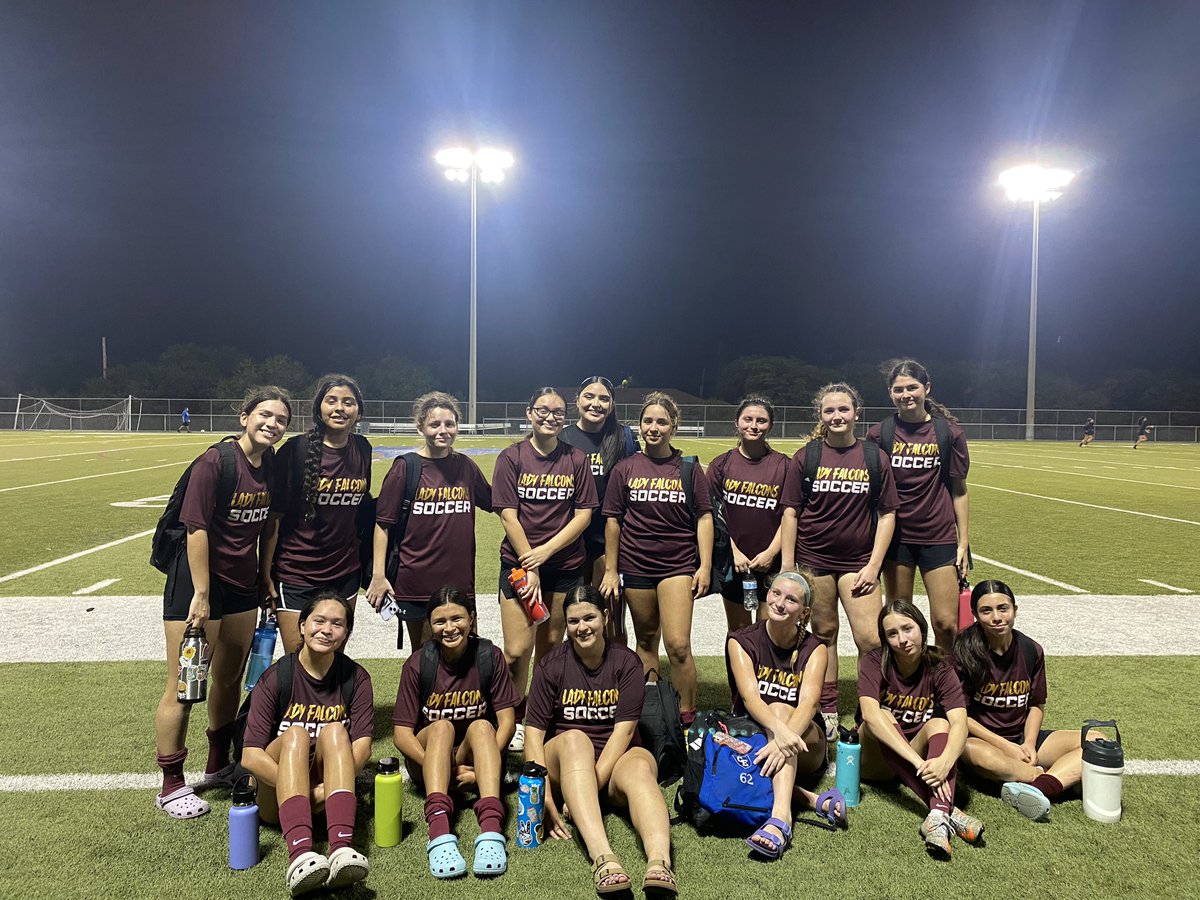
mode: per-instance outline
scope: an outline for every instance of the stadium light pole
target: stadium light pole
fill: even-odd
[[[470,316],[468,406],[468,425],[477,425],[477,182],[498,183],[504,181],[505,171],[514,164],[513,155],[508,151],[490,147],[482,147],[474,151],[461,147],[440,149],[435,155],[435,160],[449,181],[470,183]]]
[[[1066,169],[1046,168],[1039,165],[1024,165],[1004,170],[999,177],[999,185],[1005,189],[1008,200],[1019,203],[1031,202],[1033,207],[1032,255],[1027,380],[1026,417],[1025,439],[1030,442],[1034,439],[1037,301],[1039,226],[1041,204],[1055,200],[1061,196],[1066,186],[1073,180],[1075,173]]]

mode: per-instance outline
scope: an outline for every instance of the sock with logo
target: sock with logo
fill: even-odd
[[[184,765],[188,752],[186,748],[169,755],[156,754],[157,765],[163,770],[163,782],[160,795],[165,796],[185,786],[186,782],[183,775]]]
[[[822,713],[837,713],[838,689],[837,681],[825,681],[822,685],[820,696],[820,709]]]
[[[946,781],[946,793],[950,799],[945,799],[938,793],[930,790],[929,809],[941,809],[948,817],[953,810],[956,785],[956,766],[951,768]],[[928,760],[942,755],[948,743],[948,734],[935,734],[930,736],[925,756]]]
[[[357,802],[355,794],[348,790],[337,790],[327,796],[325,806],[325,814],[330,851],[351,845],[353,836]]]
[[[281,829],[284,835],[290,862],[294,861],[298,856],[313,849],[312,809],[307,796],[298,795],[286,799],[279,807],[279,817]]]
[[[503,833],[503,825],[505,813],[505,807],[498,797],[483,797],[474,804],[473,809],[479,823],[480,833],[493,832]]]
[[[1043,774],[1028,783],[1039,790],[1045,795],[1047,799],[1054,800],[1064,792],[1065,788],[1059,779],[1049,774]]]
[[[431,840],[445,835],[450,832],[450,817],[454,810],[454,805],[452,800],[446,793],[434,792],[427,796],[424,806],[424,815],[429,828],[429,836]]]
[[[205,771],[208,774],[214,773],[228,766],[230,762],[230,754],[233,737],[234,722],[231,722],[217,729],[207,729],[206,734],[208,739],[209,751]]]

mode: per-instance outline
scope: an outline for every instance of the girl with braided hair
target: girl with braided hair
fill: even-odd
[[[266,548],[275,561],[263,587],[275,606],[286,653],[293,653],[301,646],[297,615],[306,602],[324,590],[331,590],[353,605],[360,583],[359,542],[357,538],[356,515],[369,489],[371,458],[370,442],[354,433],[365,402],[355,379],[336,373],[320,378],[312,405],[312,427],[283,445],[276,465]]]

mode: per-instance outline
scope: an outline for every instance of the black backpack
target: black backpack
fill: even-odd
[[[669,680],[662,678],[656,669],[651,671],[655,677],[653,682],[647,677],[644,701],[638,724],[638,729],[642,742],[657,761],[658,783],[665,788],[682,777],[687,757],[680,721],[680,695]]]
[[[276,725],[282,721],[291,702],[292,689],[297,658],[297,654],[285,654],[275,665],[278,681],[278,688],[274,718]],[[334,669],[341,691],[344,707],[349,711],[353,696],[357,675],[357,668],[339,651],[335,656]],[[234,721],[233,740],[233,761],[240,762],[244,746],[244,734],[253,694],[252,689],[245,698],[238,711]]]
[[[398,575],[399,565],[400,545],[404,537],[419,484],[422,462],[422,458],[417,452],[410,452],[403,456],[406,467],[406,476],[405,491],[397,520],[388,530],[388,538],[385,559],[385,576],[393,586]],[[362,570],[367,584],[369,584],[372,562]],[[374,512],[375,500],[371,502],[372,530],[374,526]],[[372,546],[371,556],[373,560],[373,529],[370,543]]]
[[[944,417],[934,415],[932,419],[939,451],[940,463],[940,477],[948,487],[950,482],[951,439],[949,423]],[[886,452],[890,461],[893,446],[896,427],[896,415],[891,415],[880,422],[880,445]]]
[[[476,647],[475,665],[478,675],[481,693],[488,710],[492,710],[491,690],[494,668],[494,645],[489,639],[475,637]],[[422,704],[426,703],[432,691],[440,658],[440,652],[436,640],[429,640],[422,646],[419,676],[419,694]]]
[[[177,557],[185,551],[187,528],[179,521],[187,487],[198,458],[190,463],[179,478],[156,525],[152,541],[150,564],[165,574],[169,573]],[[237,473],[236,452],[231,442],[237,440],[236,436],[228,436],[208,449],[217,448],[221,467],[214,510],[214,520],[227,514],[236,488]],[[263,456],[264,466],[273,451],[269,451]]]
[[[747,716],[734,716],[720,709],[699,712],[684,736],[686,756],[682,782],[677,789],[674,803],[675,817],[673,821],[690,823],[700,831],[707,833],[741,833],[738,829],[732,828],[700,803],[701,788],[706,774],[705,740],[710,732],[721,731],[740,735],[759,734],[763,731],[756,721]]]
[[[868,500],[872,515],[876,512],[883,482],[883,471],[879,461],[880,446],[873,441],[862,439],[865,465],[868,475],[870,488]],[[809,501],[819,466],[823,441],[813,440],[806,444],[803,450],[804,455],[802,469],[802,493],[805,504]]]
[[[712,498],[713,539],[712,568],[710,579],[710,592],[719,593],[723,585],[730,583],[733,579],[733,563],[732,546],[724,511],[724,500],[718,493],[714,492]],[[693,471],[699,460],[694,456],[682,456],[680,464],[680,472],[687,510],[694,523],[696,519],[695,503],[693,493]]]

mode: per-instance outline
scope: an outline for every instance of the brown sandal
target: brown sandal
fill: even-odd
[[[648,860],[647,870],[643,883],[643,891],[652,890],[657,890],[675,895],[678,893],[678,885],[672,869],[664,859]]]
[[[593,864],[592,871],[594,883],[597,894],[602,895],[630,889],[631,881],[628,874],[615,854],[606,854],[597,857]]]

